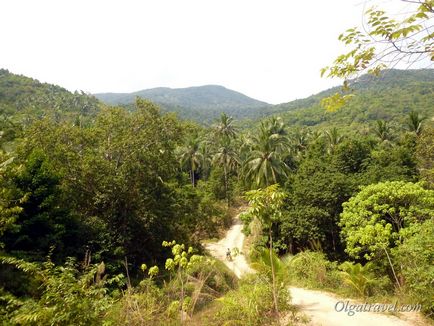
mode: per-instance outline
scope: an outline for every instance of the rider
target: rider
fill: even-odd
[[[228,248],[226,254],[226,258],[229,260],[231,260],[232,256],[231,258],[231,252],[230,248]]]

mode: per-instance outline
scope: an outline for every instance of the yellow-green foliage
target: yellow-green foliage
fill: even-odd
[[[274,310],[272,288],[268,278],[259,274],[255,274],[249,276],[242,280],[239,288],[228,293],[218,301],[218,311],[212,323],[216,325],[272,325],[274,321],[273,318],[273,308]],[[279,290],[279,310],[282,314],[290,309],[289,300],[290,298],[288,288]]]
[[[358,296],[363,297],[367,296],[369,292],[369,286],[373,283],[374,279],[371,270],[371,263],[367,263],[367,264],[363,266],[359,263],[355,264],[351,262],[346,261],[339,266],[340,271],[341,269],[340,275],[342,279],[344,284],[348,286],[357,293]]]
[[[328,288],[330,287],[335,288],[339,287],[340,281],[337,272],[337,264],[327,260],[324,254],[320,252],[304,251],[292,257],[287,258],[287,265],[289,276],[292,282],[301,286],[324,288]]]
[[[6,309],[2,310],[0,318],[2,325],[94,325],[100,325],[101,319],[111,307],[114,301],[113,297],[109,295],[107,286],[111,283],[122,283],[122,277],[120,276],[107,280],[107,277],[102,277],[105,268],[103,263],[93,267],[80,274],[73,260],[69,260],[64,266],[57,267],[49,261],[41,265],[9,257],[2,257],[1,262],[12,266],[24,272],[32,275],[40,281],[40,297],[19,301],[9,294],[3,294],[0,300],[6,303]]]

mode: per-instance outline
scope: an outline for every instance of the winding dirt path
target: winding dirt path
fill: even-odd
[[[242,232],[243,224],[239,217],[239,213],[233,221],[233,225],[231,227],[227,232],[224,238],[219,241],[215,243],[211,243],[205,244],[205,248],[209,251],[212,256],[219,259],[225,263],[235,274],[239,279],[243,274],[254,272],[249,266],[242,251],[245,236]],[[229,249],[233,252],[238,250],[238,254],[233,257],[232,261],[228,261],[226,258],[227,249]]]
[[[347,302],[347,299],[340,298],[331,293],[317,291],[294,287],[290,287],[290,290],[293,304],[300,308],[303,313],[309,317],[310,321],[307,325],[316,326],[375,326],[379,325],[384,326],[417,326],[428,325],[422,321],[416,313],[404,313],[400,315],[405,319],[401,319],[395,316],[372,312],[357,312],[351,316],[345,311],[337,312],[335,309],[337,302]],[[243,225],[237,214],[232,226],[227,232],[224,238],[217,242],[205,244],[206,249],[215,257],[222,261],[240,278],[245,274],[255,272],[249,266],[242,251],[244,239],[244,235],[242,232]],[[233,251],[236,247],[240,253],[231,261],[226,261],[226,252],[228,248]],[[356,303],[350,300],[349,304]],[[338,305],[338,310],[342,307]]]

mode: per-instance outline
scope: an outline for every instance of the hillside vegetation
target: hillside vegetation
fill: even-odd
[[[238,128],[236,120],[224,113],[209,126],[182,120],[144,99],[137,99],[130,111],[120,107],[99,107],[98,101],[86,95],[70,93],[60,88],[3,72],[2,104],[10,110],[4,114],[14,146],[0,149],[0,320],[3,325],[221,325],[228,324],[273,325],[286,316],[291,324],[299,317],[290,304],[289,284],[331,289],[364,301],[420,304],[422,312],[432,318],[434,311],[432,300],[434,217],[434,125],[428,117],[432,112],[431,71],[409,72],[402,82],[399,71],[393,79],[360,80],[358,94],[349,105],[318,124],[291,120],[292,113],[306,120],[305,112],[328,115],[313,103],[309,109],[281,105],[282,115],[264,118],[243,129]],[[241,216],[246,234],[251,234],[252,251],[248,255],[258,273],[240,281],[221,263],[208,256],[201,244],[208,239],[217,238],[231,223],[234,209],[248,200],[249,211]],[[83,104],[67,104],[75,98],[93,102],[90,112],[82,112]],[[24,119],[20,111],[29,107],[27,124],[13,123]],[[53,104],[58,114],[50,114]],[[428,76],[417,81],[419,73]]]
[[[342,109],[335,112],[328,112],[320,105],[321,99],[340,91],[340,87],[333,88],[307,98],[294,101],[273,107],[275,113],[282,117],[287,124],[294,126],[313,126],[323,128],[333,126],[347,127],[351,128],[366,127],[366,123],[372,123],[380,119],[391,121],[398,124],[402,124],[409,112],[415,110],[429,118],[434,118],[434,69],[427,69],[423,70],[384,70],[379,77],[364,75],[351,83],[354,96]]]
[[[224,112],[238,118],[257,115],[260,110],[271,105],[251,98],[238,92],[216,85],[209,85],[205,86],[182,88],[175,89],[169,88],[156,88],[130,93],[105,93],[95,94],[96,97],[107,104],[116,105],[126,105],[134,103],[136,97],[144,98],[156,103],[169,111],[177,112],[181,118],[194,120],[200,122],[204,122],[208,123],[219,117],[220,113]]]

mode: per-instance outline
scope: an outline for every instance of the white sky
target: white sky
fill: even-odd
[[[57,84],[71,90],[83,90],[87,92],[129,92],[161,86],[178,87],[218,84],[270,103],[279,103],[305,97],[335,85],[340,81],[319,78],[320,68],[331,63],[344,49],[337,39],[338,35],[346,29],[361,24],[363,7],[367,1],[369,6],[374,1],[360,0],[129,0],[73,0],[0,0],[0,67],[46,82]],[[397,0],[378,0],[374,2],[386,5],[402,4]]]

